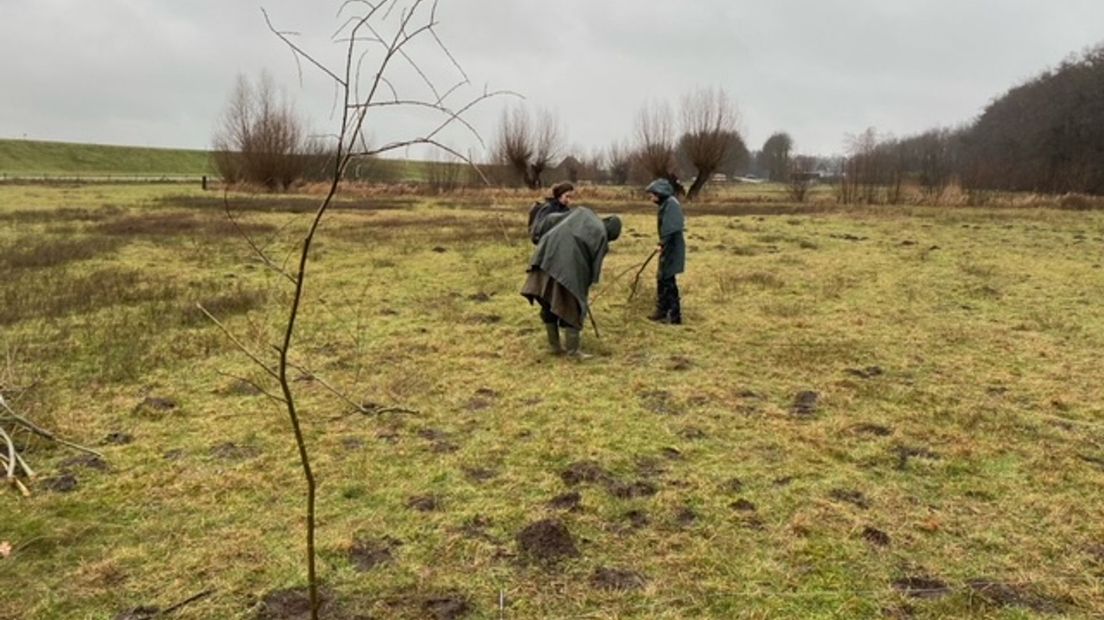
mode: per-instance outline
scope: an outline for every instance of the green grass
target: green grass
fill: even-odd
[[[190,176],[213,175],[217,174],[206,150],[193,150],[157,148],[0,139],[0,176],[27,177],[56,176]],[[370,177],[395,182],[404,181],[421,182],[427,179],[427,162],[381,159],[367,165],[371,169]]]
[[[353,415],[316,380],[295,382],[320,483],[320,575],[350,615],[425,618],[427,597],[464,597],[474,618],[498,618],[501,594],[508,618],[719,618],[1040,617],[1092,618],[1104,615],[1104,469],[1104,390],[1098,380],[1104,325],[1097,308],[1104,282],[1097,246],[1104,241],[1104,215],[1039,209],[875,208],[737,216],[748,204],[689,206],[689,271],[680,281],[687,325],[675,329],[647,323],[651,290],[628,302],[628,279],[612,280],[648,255],[655,242],[648,206],[612,201],[597,208],[625,212],[626,231],[609,256],[596,313],[604,338],[587,333],[583,345],[597,357],[582,364],[546,356],[537,312],[518,296],[530,247],[523,231],[527,201],[394,204],[348,197],[320,231],[296,357],[358,400],[416,410],[419,414]],[[260,265],[199,190],[160,187],[0,188],[0,264],[19,299],[0,304],[0,386],[36,386],[18,399],[19,409],[73,440],[95,445],[114,431],[133,435],[130,445],[106,445],[108,472],[62,464],[73,454],[40,444],[30,454],[45,478],[70,470],[80,484],[73,493],[48,492],[40,480],[31,499],[4,494],[0,534],[16,551],[0,562],[1,618],[109,618],[140,605],[168,606],[211,587],[217,592],[175,614],[180,618],[252,618],[254,603],[270,591],[303,585],[302,481],[284,412],[234,377],[265,380],[193,307],[202,301],[253,349],[269,356],[289,295],[285,280]],[[282,263],[308,218],[294,199],[286,207],[237,196],[242,221]],[[550,517],[564,522],[581,554],[553,567],[521,557],[515,537],[526,525]],[[655,484],[656,495],[623,499],[602,482],[567,486],[560,473],[586,459],[620,482]],[[355,543],[396,538],[391,562],[361,574],[347,556]],[[607,591],[591,582],[599,568],[629,569],[647,580],[643,590]],[[913,577],[946,583],[946,596],[911,598],[893,584]],[[805,418],[790,412],[801,391],[818,393],[817,412]],[[547,502],[573,489],[582,495],[578,511],[553,510]],[[407,506],[420,496],[436,497],[439,509],[423,513]],[[1010,584],[984,596],[968,585],[980,579]],[[175,409],[153,407],[148,397],[172,399]]]
[[[214,173],[207,151],[195,150],[152,148],[19,140],[0,140],[0,174],[18,176],[41,175],[125,175],[129,176],[186,175],[196,176]]]

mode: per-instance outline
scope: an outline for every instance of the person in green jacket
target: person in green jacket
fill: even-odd
[[[668,324],[678,325],[682,323],[681,306],[676,277],[685,271],[686,253],[686,245],[684,237],[685,221],[681,205],[677,198],[676,182],[661,178],[654,181],[645,188],[658,208],[657,219],[660,257],[657,275],[657,295],[656,310],[648,319]]]
[[[539,243],[530,260],[527,279],[520,293],[532,303],[541,305],[541,318],[546,327],[550,350],[554,354],[565,353],[565,347],[561,346],[559,329],[563,328],[566,333],[566,354],[576,358],[589,357],[581,352],[581,332],[588,309],[588,300],[590,287],[599,281],[603,262],[611,242],[619,238],[621,231],[621,220],[615,216],[601,219],[590,209],[579,207],[568,212],[548,215],[533,232]]]

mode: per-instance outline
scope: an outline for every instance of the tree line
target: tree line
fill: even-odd
[[[1103,44],[1072,58],[995,98],[974,121],[955,128],[937,128],[901,138],[885,135],[872,128],[848,139],[845,156],[817,157],[796,154],[793,137],[783,131],[772,134],[758,150],[750,151],[741,132],[739,110],[733,99],[719,87],[700,88],[683,95],[674,107],[669,101],[649,101],[638,110],[629,137],[585,154],[580,147],[569,147],[563,125],[553,112],[516,105],[502,111],[486,165],[487,177],[499,184],[538,189],[560,180],[622,185],[663,177],[684,182],[688,200],[696,199],[713,178],[751,176],[787,184],[792,198],[801,202],[814,182],[835,182],[841,203],[900,203],[910,189],[918,187],[926,200],[938,202],[953,185],[970,192],[988,190],[1104,194],[1104,48]],[[267,75],[254,85],[240,78],[215,137],[213,158],[221,175],[230,182],[244,181],[279,191],[300,180],[311,180],[329,169],[330,156],[322,143],[309,137],[289,104],[279,97]],[[444,191],[476,182],[477,178],[448,160],[427,163],[426,183]],[[364,161],[351,170],[351,180],[390,181],[380,176],[383,168]]]

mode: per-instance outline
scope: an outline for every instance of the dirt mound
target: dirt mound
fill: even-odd
[[[350,547],[348,554],[349,560],[358,571],[367,572],[379,566],[391,563],[394,559],[393,551],[402,545],[401,541],[388,537],[376,540],[370,539],[359,540]]]
[[[844,489],[835,489],[830,492],[830,497],[838,501],[848,503],[864,510],[870,508],[870,503],[863,493],[856,490]]]
[[[436,620],[454,620],[464,617],[472,612],[472,607],[465,596],[453,593],[426,597],[422,602],[421,607],[426,614]]]
[[[581,494],[576,491],[563,494],[554,498],[548,502],[548,507],[555,510],[578,511],[581,506]]]
[[[891,539],[887,533],[872,527],[865,527],[862,533],[862,538],[873,545],[881,547],[886,547],[890,545]]]
[[[895,580],[892,584],[893,588],[908,596],[915,598],[939,598],[951,594],[951,588],[945,583],[939,580],[929,577],[923,576],[917,577],[907,577]]]
[[[591,585],[595,588],[608,591],[625,591],[643,589],[648,581],[638,573],[628,570],[599,567],[590,578]]]
[[[427,496],[415,496],[410,498],[405,505],[409,508],[421,512],[431,512],[441,509],[441,504],[436,497],[425,495]]]
[[[1040,594],[1036,592],[1029,586],[999,582],[987,579],[978,579],[967,582],[968,588],[985,602],[991,605],[1002,607],[1019,607],[1042,613],[1048,613],[1052,614],[1061,613],[1065,607],[1063,603]]]
[[[260,603],[257,614],[257,620],[309,620],[311,608],[308,588],[295,588],[271,592],[264,596]],[[337,617],[338,613],[331,594],[323,589],[319,593],[320,601],[320,617],[327,618]]]
[[[797,416],[806,417],[814,415],[818,411],[819,394],[813,391],[802,391],[795,395],[791,409],[791,413]]]
[[[608,492],[613,496],[622,499],[632,499],[644,497],[650,497],[656,495],[659,490],[658,486],[652,482],[645,480],[638,480],[630,483],[615,481],[609,482],[606,487]]]
[[[517,543],[523,554],[529,558],[541,562],[550,563],[580,555],[570,531],[561,521],[553,519],[547,519],[530,524],[517,535]]]
[[[594,461],[585,460],[570,464],[560,475],[563,482],[569,486],[575,486],[582,483],[597,483],[609,481],[612,477],[603,467]]]

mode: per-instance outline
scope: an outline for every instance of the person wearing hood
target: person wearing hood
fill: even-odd
[[[589,357],[581,352],[581,333],[588,310],[589,289],[599,281],[603,262],[611,242],[619,238],[622,226],[620,219],[614,216],[601,219],[590,209],[579,207],[567,213],[550,214],[543,218],[534,230],[534,235],[539,241],[536,249],[530,260],[527,278],[521,293],[531,304],[536,303],[541,306],[541,319],[545,325],[550,351],[554,354],[566,353],[575,358]],[[565,330],[565,346],[561,345],[560,328]]]
[[[654,181],[645,188],[658,208],[657,219],[660,255],[657,276],[657,296],[656,311],[648,318],[654,321],[677,325],[682,323],[681,306],[676,277],[685,271],[686,247],[684,236],[685,222],[682,207],[676,196],[677,192],[675,185],[667,179],[660,178]]]
[[[536,203],[530,212],[529,221],[529,232],[531,240],[534,245],[538,244],[540,240],[538,232],[543,229],[543,223],[546,218],[551,215],[566,213],[570,211],[575,187],[569,182],[561,182],[552,187],[552,196],[543,203]]]

